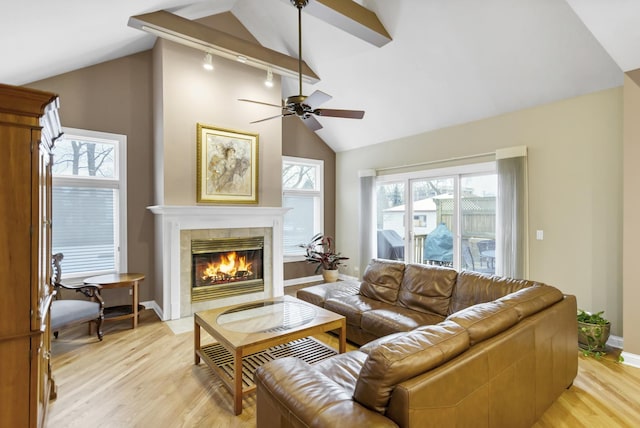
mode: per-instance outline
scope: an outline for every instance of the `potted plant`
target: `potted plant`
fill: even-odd
[[[605,346],[610,334],[610,322],[602,316],[604,310],[593,314],[580,309],[577,314],[578,328],[578,340],[579,346],[585,356],[592,355],[598,358],[605,354],[606,347]]]
[[[324,236],[320,233],[314,236],[309,243],[299,245],[306,250],[305,258],[308,263],[313,263],[317,264],[315,271],[316,275],[322,268],[322,274],[325,282],[336,282],[338,277],[338,266],[342,264],[341,261],[349,259],[334,251],[333,247],[334,239],[329,236]]]

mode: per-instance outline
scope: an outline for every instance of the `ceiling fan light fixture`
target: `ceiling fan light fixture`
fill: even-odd
[[[267,76],[264,82],[265,86],[269,88],[271,88],[274,86],[273,77],[273,73],[270,67],[267,70]]]
[[[212,60],[212,56],[211,53],[206,53],[204,57],[203,64],[203,68],[208,71],[212,71],[214,68]]]

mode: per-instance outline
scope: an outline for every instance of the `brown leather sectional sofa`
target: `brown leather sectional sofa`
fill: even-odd
[[[311,365],[294,358],[277,359],[256,370],[258,427],[337,427],[341,426],[460,427],[530,427],[573,380],[577,373],[577,342],[576,299],[550,286],[535,282],[490,276],[438,267],[408,264],[376,259],[371,262],[360,284],[346,281],[312,287],[299,291],[298,297],[347,316],[348,338],[363,346],[358,350],[335,356]]]

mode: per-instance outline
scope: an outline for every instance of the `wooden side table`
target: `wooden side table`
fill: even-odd
[[[116,273],[91,277],[84,280],[84,284],[97,284],[101,285],[103,289],[120,288],[122,287],[131,288],[132,292],[132,303],[130,308],[128,305],[105,308],[105,321],[111,321],[132,318],[132,328],[136,329],[139,319],[139,283],[145,278],[144,274],[136,273]]]

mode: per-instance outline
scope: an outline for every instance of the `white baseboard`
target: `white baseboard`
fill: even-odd
[[[623,338],[618,336],[610,335],[609,339],[607,341],[607,345],[611,346],[616,348],[623,349]]]
[[[323,280],[322,275],[315,275],[311,276],[291,279],[284,281],[284,285],[285,287],[290,286],[300,285],[302,284],[314,282],[321,281]]]
[[[624,358],[623,364],[638,368],[640,368],[640,355],[638,355],[622,351],[620,355]],[[624,349],[624,341],[622,337],[616,336],[611,335],[607,341],[607,345],[613,347],[620,349]]]
[[[299,285],[314,282],[323,281],[322,275],[314,275],[312,276],[305,277],[290,279],[284,281],[284,287]],[[343,274],[339,274],[339,278],[343,280],[357,280],[357,278]]]
[[[163,312],[155,300],[151,301],[140,302],[141,305],[145,306],[145,308],[149,309],[153,309],[155,313],[156,313],[160,320],[163,320]]]
[[[633,354],[622,351],[621,355],[624,359],[623,364],[631,366],[636,368],[640,368],[640,355]]]

